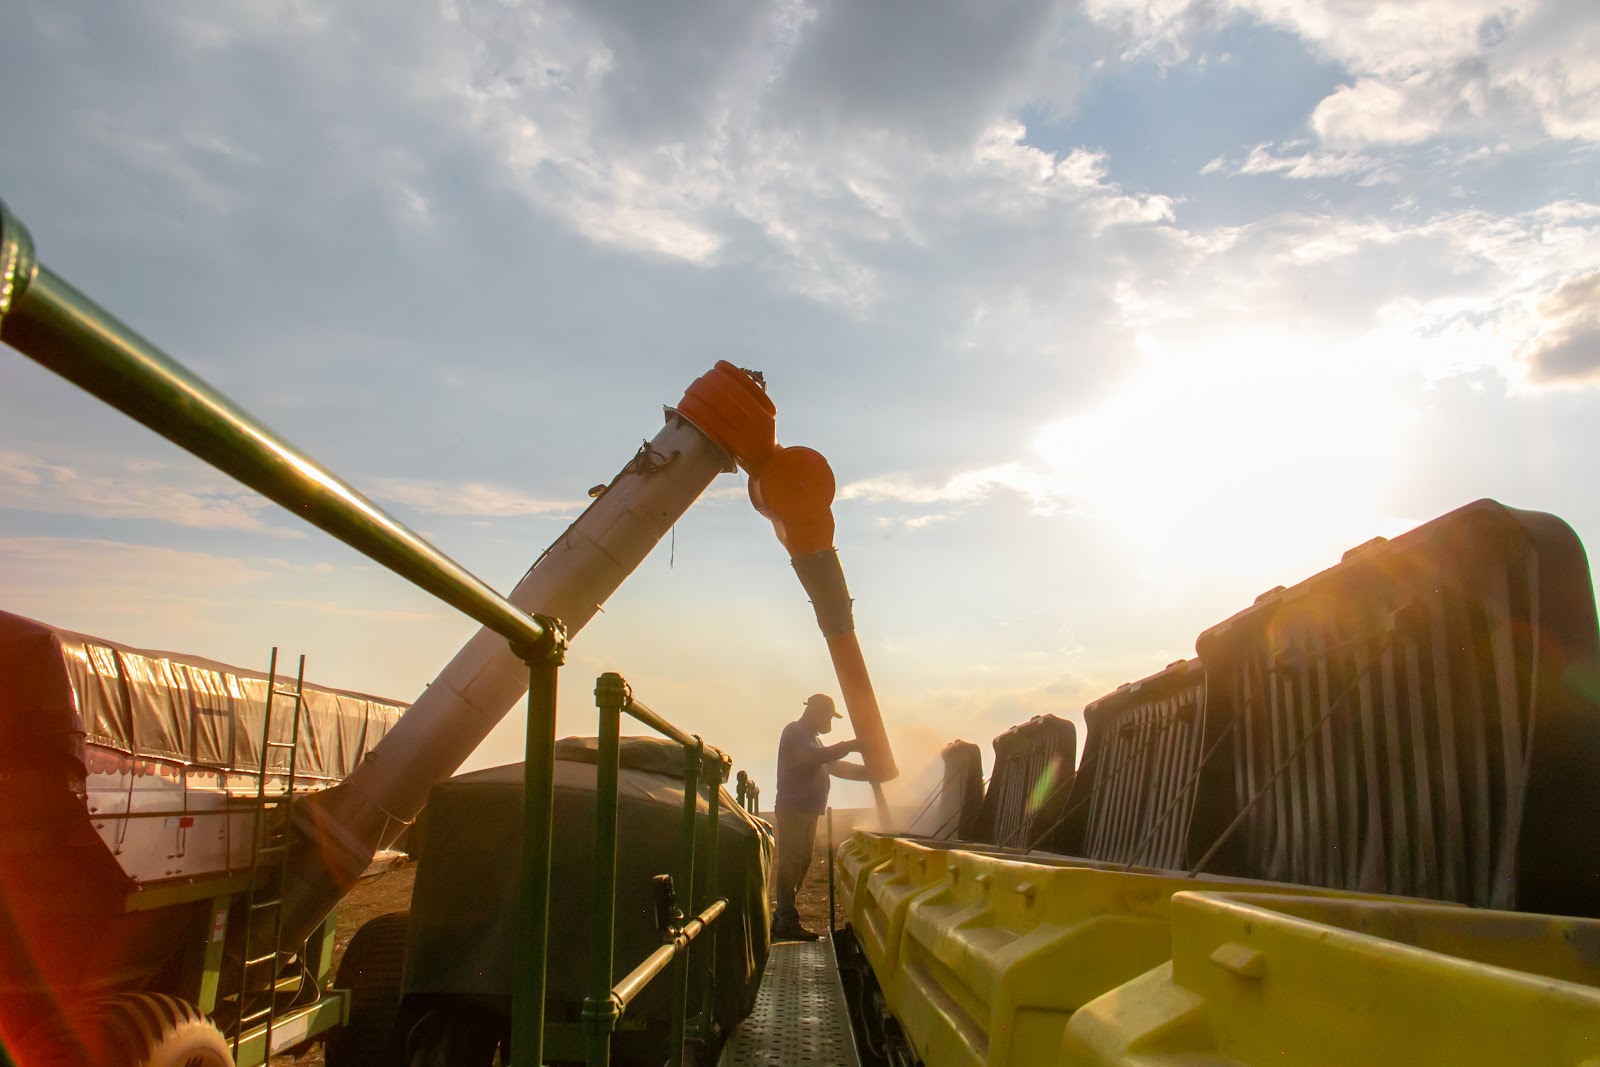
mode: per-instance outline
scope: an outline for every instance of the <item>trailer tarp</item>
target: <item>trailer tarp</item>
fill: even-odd
[[[261,771],[268,675],[192,656],[133,648],[0,611],[0,766],[36,766],[39,761],[75,760],[87,770],[86,745],[133,757],[165,760],[236,773],[255,774]],[[304,685],[296,775],[308,779],[338,780],[348,775],[407,708],[403,703],[309,684]],[[288,742],[293,734],[293,696],[280,693],[272,701],[272,741]],[[266,762],[269,772],[287,772],[288,750],[273,749]],[[293,689],[294,675],[279,679],[280,688]]]

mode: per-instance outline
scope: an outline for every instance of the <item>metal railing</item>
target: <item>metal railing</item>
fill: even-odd
[[[28,232],[0,201],[0,340],[504,637],[530,669],[516,987],[513,993],[513,1058],[518,1067],[543,1063],[557,680],[567,638],[559,620],[523,611],[342,480],[280,437],[38,261]],[[714,901],[690,922],[674,927],[671,939],[613,988],[610,971],[613,936],[619,714],[625,712],[685,747],[685,846],[680,877],[693,900],[696,801],[701,771],[711,774],[707,885],[715,886],[719,788],[728,768],[722,759],[707,759],[704,744],[632,700],[622,679],[607,674],[600,685],[602,734],[597,804],[605,882],[593,928],[596,945],[593,1011],[585,1010],[591,1062],[605,1063],[612,1028],[633,996],[680,955],[674,990],[673,1064],[680,1064],[690,991],[688,946],[720,913],[726,902]],[[704,990],[707,1019],[714,972],[708,968]]]
[[[747,772],[742,770],[737,773],[736,798],[741,807],[753,815],[759,816],[759,803],[760,791],[754,780],[748,776]]]
[[[720,794],[730,768],[726,756],[708,752],[700,737],[689,735],[632,698],[632,691],[620,674],[606,673],[597,680],[595,693],[599,719],[595,795],[596,824],[589,992],[581,1014],[589,1067],[605,1067],[610,1061],[610,1039],[629,1003],[674,960],[678,960],[671,997],[670,1064],[677,1067],[683,1062],[692,981],[689,953],[691,943],[725,911],[727,899],[714,898],[688,923],[674,905],[675,891],[680,888],[692,908],[695,899],[698,808],[702,775],[708,796],[705,837],[708,896],[715,894],[718,883],[718,841]],[[624,713],[680,745],[684,751],[682,829],[677,886],[666,876],[658,876],[658,925],[663,929],[664,943],[621,980],[613,985],[614,928],[620,728]],[[714,962],[704,970],[700,1017],[709,1033],[715,977],[715,931],[710,949]]]

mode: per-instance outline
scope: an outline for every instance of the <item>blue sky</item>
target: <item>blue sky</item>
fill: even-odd
[[[1344,0],[880,2],[320,3],[32,4],[0,2],[0,195],[31,228],[44,261],[492,583],[508,587],[716,358],[763,370],[779,409],[779,440],[821,449],[839,474],[838,543],[891,733],[913,784],[951,737],[982,741],[1041,711],[1073,716],[1092,698],[1192,652],[1193,636],[1264,591],[1333,564],[1344,549],[1486,496],[1564,516],[1589,542],[1600,536],[1592,476],[1600,344],[1600,13],[1589,3]],[[260,664],[272,644],[307,653],[316,679],[407,699],[427,682],[473,627],[14,354],[0,360],[0,606],[123,641]],[[773,739],[809,691],[834,688],[809,609],[769,528],[725,475],[580,637],[564,675],[563,728],[587,730],[592,675],[619,669],[647,703],[715,740],[770,783]],[[516,757],[521,730],[512,718],[474,758],[480,765]]]

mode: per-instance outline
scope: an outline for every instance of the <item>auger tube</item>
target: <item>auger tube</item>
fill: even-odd
[[[749,473],[748,494],[755,509],[769,519],[813,605],[819,626],[826,640],[852,727],[862,745],[861,754],[885,828],[889,817],[880,784],[899,774],[854,626],[852,603],[834,544],[835,523],[831,508],[837,483],[826,459],[812,448],[779,446],[763,424],[758,434],[754,418],[741,425],[726,425],[724,411],[740,410],[739,369],[724,361],[689,388],[680,410],[717,438]]]
[[[392,842],[421,809],[432,786],[450,776],[527,691],[529,672],[504,638],[485,627],[467,642],[373,751],[343,783],[296,804],[292,849],[284,882],[283,945],[293,945],[309,935],[367,867],[377,850]],[[678,409],[668,409],[665,427],[637,453],[592,504],[535,563],[507,598],[518,608],[562,622],[569,638],[582,628],[720,472],[734,470],[729,451]],[[741,425],[764,422],[770,439],[775,411],[757,380],[743,370],[720,375],[722,410],[701,414]]]

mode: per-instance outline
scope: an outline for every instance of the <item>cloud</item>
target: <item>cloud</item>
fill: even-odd
[[[1242,161],[1236,161],[1220,156],[1206,164],[1201,170],[1202,174],[1264,175],[1277,174],[1294,180],[1317,181],[1333,178],[1357,178],[1362,185],[1398,181],[1399,177],[1385,160],[1375,156],[1359,153],[1332,153],[1309,151],[1304,141],[1281,145],[1268,142],[1254,146]]]
[[[390,478],[374,482],[374,495],[389,501],[409,506],[430,514],[450,516],[501,517],[540,515],[575,516],[587,506],[587,501],[541,499],[507,487],[481,483],[469,483],[454,485]]]
[[[899,0],[864,5],[845,0],[823,0],[808,12],[793,52],[772,87],[773,106],[791,126],[807,128],[821,121],[856,135],[863,130],[888,131],[911,142],[942,147],[967,144],[1014,102],[1038,64],[1043,63],[1066,6],[1053,0],[995,0],[977,5],[959,0]]]
[[[1040,470],[1017,462],[997,466],[956,472],[942,482],[930,484],[899,475],[884,476],[852,482],[839,489],[838,500],[934,506],[950,504],[975,505],[1000,492],[1014,493],[1026,500],[1036,514],[1053,513],[1061,505],[1062,487]],[[948,511],[906,520],[906,525],[913,528],[948,517]]]
[[[8,609],[50,617],[50,600],[63,605],[79,601],[96,605],[95,611],[113,610],[130,615],[178,607],[187,611],[221,609],[238,603],[238,597],[260,589],[272,576],[290,570],[290,564],[240,558],[230,555],[108,540],[53,537],[0,538],[0,574],[7,576],[1,586]]]
[[[1536,382],[1545,383],[1592,380],[1600,376],[1600,271],[1594,271],[1571,279],[1558,287],[1539,306],[1541,325],[1537,334],[1524,348],[1523,357],[1527,363],[1530,377]]]
[[[165,522],[193,528],[211,530],[260,531],[267,529],[261,513],[272,506],[265,498],[204,471],[193,473],[145,463],[127,463],[114,473],[89,473],[16,452],[0,452],[0,508],[109,519],[132,519]]]
[[[1531,129],[1561,138],[1600,140],[1600,18],[1592,4],[1492,0],[1204,0],[1093,0],[1086,9],[1099,23],[1118,26],[1130,39],[1129,52],[1183,60],[1220,22],[1251,18],[1296,34],[1321,53],[1343,65],[1351,78],[1317,106],[1310,123],[1325,144],[1348,148],[1370,145],[1410,145],[1442,136],[1516,131],[1523,140]]]

